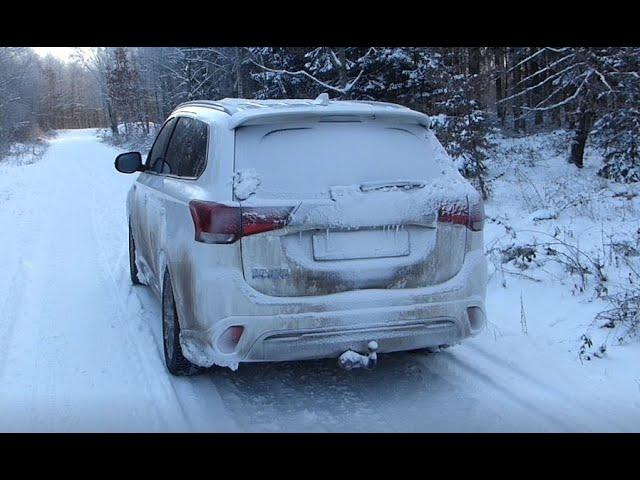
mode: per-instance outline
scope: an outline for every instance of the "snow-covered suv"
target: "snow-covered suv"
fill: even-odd
[[[189,374],[215,364],[235,369],[240,362],[280,361],[334,357],[343,359],[343,366],[352,366],[367,353],[403,351],[454,344],[480,331],[485,323],[486,260],[483,254],[483,206],[479,194],[462,178],[430,129],[427,115],[397,105],[377,102],[331,101],[323,94],[315,100],[247,100],[195,101],[180,105],[165,122],[143,164],[139,152],[122,153],[116,160],[116,168],[123,173],[141,172],[127,198],[131,281],[150,285],[162,300],[164,347],[167,367],[172,374]]]

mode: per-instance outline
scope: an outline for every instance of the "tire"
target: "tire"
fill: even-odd
[[[132,233],[131,229],[131,225],[129,223],[129,260],[131,283],[134,285],[145,285],[139,280],[138,273],[138,269],[135,262],[135,244]]]
[[[162,307],[163,345],[164,349],[165,363],[168,370],[171,374],[178,376],[191,376],[201,373],[206,370],[204,367],[197,366],[184,357],[180,343],[180,328],[171,279],[168,270],[164,274],[163,282]]]

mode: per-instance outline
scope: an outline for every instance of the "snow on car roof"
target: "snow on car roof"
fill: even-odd
[[[218,101],[200,100],[187,102],[178,106],[176,110],[187,106],[196,107],[212,108],[227,113],[230,117],[229,127],[233,129],[243,125],[267,123],[283,121],[294,117],[298,118],[303,117],[312,118],[338,116],[372,117],[420,124],[429,127],[429,117],[424,114],[396,104],[381,102],[352,100],[348,101],[329,100],[327,96],[320,95],[317,99],[298,99],[258,100],[235,98],[226,98]]]

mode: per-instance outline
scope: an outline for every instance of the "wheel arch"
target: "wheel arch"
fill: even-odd
[[[158,256],[159,270],[162,274],[161,283],[161,288],[164,289],[164,277],[167,272],[170,276],[179,322],[181,329],[188,330],[193,329],[196,322],[194,281],[192,263],[186,254],[177,255],[176,259],[172,259],[163,248]]]

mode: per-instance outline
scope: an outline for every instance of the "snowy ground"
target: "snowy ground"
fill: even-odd
[[[159,303],[146,288],[129,285],[124,198],[134,176],[117,175],[112,166],[117,150],[98,141],[93,130],[60,131],[43,157],[35,163],[4,161],[0,165],[0,431],[546,431],[640,431],[640,343],[610,344],[604,358],[587,361],[579,357],[580,335],[588,330],[597,344],[602,341],[600,329],[590,326],[596,313],[607,305],[593,294],[597,283],[589,276],[582,292],[573,285],[581,282],[541,252],[527,269],[495,260],[496,248],[536,241],[560,227],[563,241],[582,241],[580,249],[602,249],[607,233],[625,235],[639,227],[633,198],[613,197],[613,189],[595,182],[593,160],[579,173],[548,151],[549,136],[501,142],[501,151],[492,165],[493,174],[504,174],[493,183],[494,197],[487,205],[486,249],[493,249],[488,300],[489,327],[480,337],[435,355],[412,353],[381,356],[379,367],[372,371],[341,371],[333,360],[282,364],[242,365],[237,372],[221,369],[200,377],[184,379],[171,377],[163,366]],[[553,202],[582,190],[598,197],[579,210]],[[621,276],[611,263],[606,268],[612,283]],[[536,221],[532,218],[550,213],[558,219]],[[543,280],[538,283],[518,273]],[[536,167],[526,167],[533,158]]]

